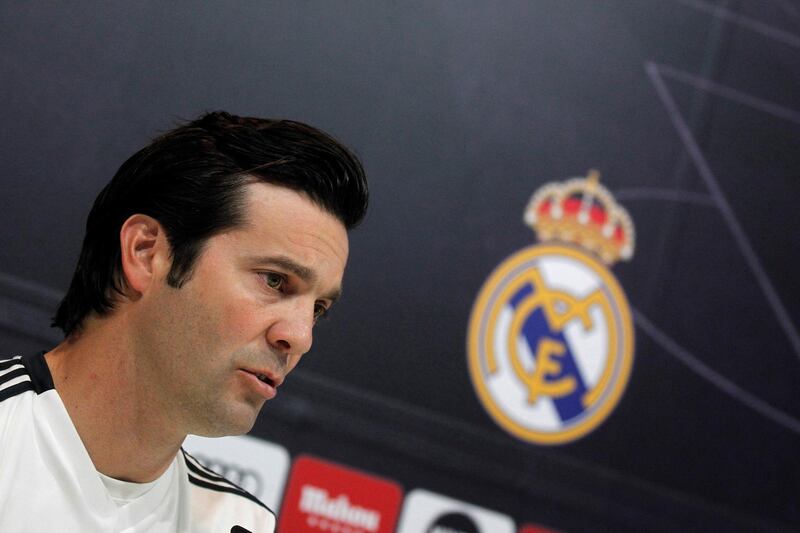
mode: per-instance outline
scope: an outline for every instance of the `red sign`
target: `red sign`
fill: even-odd
[[[307,456],[301,456],[295,461],[279,516],[278,533],[393,533],[402,499],[402,488],[395,482],[369,475],[353,469]]]
[[[559,533],[558,531],[540,526],[536,525],[527,524],[522,526],[521,526],[518,533]]]

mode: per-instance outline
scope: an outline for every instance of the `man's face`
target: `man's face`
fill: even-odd
[[[153,290],[143,295],[139,342],[140,368],[164,395],[153,399],[171,423],[190,433],[214,436],[245,433],[250,430],[264,401],[274,396],[277,387],[311,347],[312,331],[316,318],[332,305],[338,295],[348,254],[347,233],[342,223],[303,194],[277,185],[257,183],[246,186],[245,222],[242,226],[209,238],[190,278],[179,290],[168,286],[163,272]]]

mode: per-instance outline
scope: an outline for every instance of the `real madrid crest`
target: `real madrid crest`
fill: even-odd
[[[618,404],[629,378],[634,354],[633,327],[627,299],[608,267],[617,261],[631,259],[634,248],[634,228],[628,213],[616,203],[610,192],[599,183],[599,173],[591,170],[588,176],[545,185],[534,194],[525,211],[524,220],[535,232],[540,243],[520,250],[503,261],[492,273],[481,288],[471,314],[467,341],[468,363],[473,384],[484,407],[498,424],[516,437],[538,444],[562,444],[583,437],[601,424]]]

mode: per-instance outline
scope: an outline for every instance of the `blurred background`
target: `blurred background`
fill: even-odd
[[[208,110],[300,120],[322,128],[352,147],[365,163],[372,193],[369,217],[352,234],[344,300],[316,330],[315,346],[260,417],[251,435],[283,447],[293,459],[305,454],[390,481],[403,495],[419,489],[501,514],[522,531],[528,523],[561,531],[800,531],[800,289],[795,271],[800,260],[800,6],[793,1],[607,0],[463,1],[411,2],[3,2],[0,6],[0,158],[3,168],[0,220],[0,345],[7,356],[47,349],[61,339],[49,320],[74,271],[90,203],[124,160],[160,132]],[[600,169],[602,182],[629,212],[637,232],[635,257],[611,268],[631,306],[636,340],[633,369],[622,399],[606,421],[580,440],[554,446],[537,446],[506,433],[485,411],[470,380],[465,351],[469,316],[481,286],[497,264],[536,240],[521,218],[530,196],[543,184],[585,174],[589,168]]]

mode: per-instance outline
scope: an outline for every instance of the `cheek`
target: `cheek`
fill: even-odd
[[[201,330],[199,336],[214,346],[208,346],[216,352],[226,352],[237,349],[259,335],[258,322],[264,311],[263,306],[252,297],[256,287],[250,285],[255,278],[244,276],[239,272],[232,270],[227,262],[213,261],[214,257],[209,256],[202,272],[198,272],[196,280],[197,284],[190,297],[188,303],[196,317],[193,321]]]
[[[230,302],[220,308],[220,315],[217,322],[218,326],[217,334],[220,338],[240,343],[245,342],[257,337],[261,334],[262,329],[259,325],[261,321],[260,314],[264,310],[260,310],[249,302]]]

